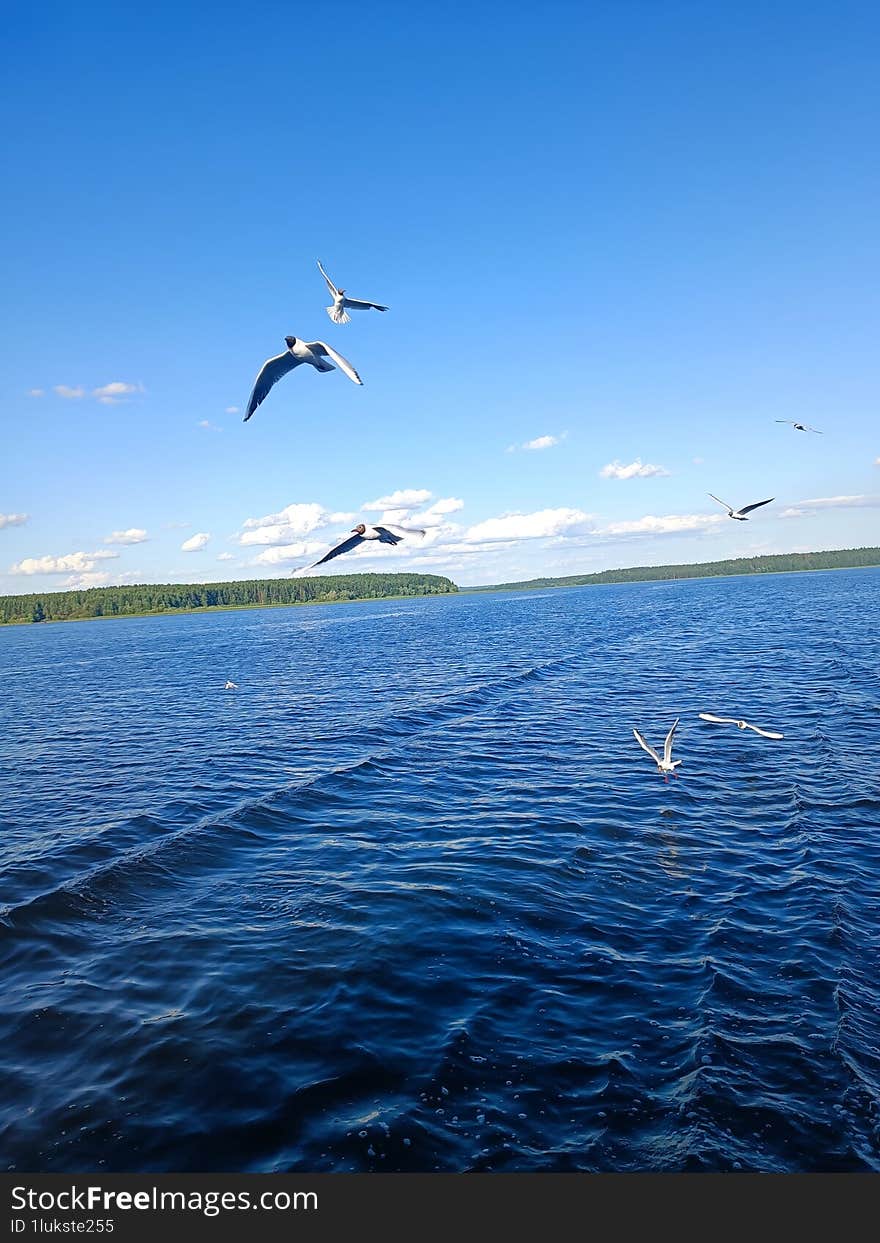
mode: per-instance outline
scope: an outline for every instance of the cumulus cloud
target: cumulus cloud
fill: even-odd
[[[104,404],[119,404],[127,400],[130,396],[144,391],[143,386],[139,384],[133,384],[118,381],[93,389],[91,395]]]
[[[464,501],[459,498],[452,497],[439,499],[431,504],[429,508],[421,512],[409,515],[407,510],[408,519],[418,527],[434,528],[443,525],[448,515],[464,508]]]
[[[229,406],[224,409],[224,413],[232,415],[236,414],[240,412],[240,408],[236,406]]]
[[[192,552],[199,551],[205,548],[211,537],[210,533],[197,533],[183,542],[181,546],[181,550],[187,552]]]
[[[486,520],[469,528],[464,537],[468,543],[485,541],[490,542],[501,540],[517,540],[552,537],[577,530],[586,531],[590,522],[590,515],[578,509],[566,508],[557,508],[533,512],[529,514],[515,513]]]
[[[32,398],[42,398],[45,394],[45,390],[41,388],[33,388],[27,391],[27,395]]]
[[[102,541],[106,544],[129,545],[139,544],[148,540],[148,535],[146,529],[132,528],[124,530],[114,531]]]
[[[305,556],[310,556],[327,549],[325,544],[318,542],[303,541],[283,546],[278,546],[265,549],[254,558],[253,564],[274,567],[282,566],[294,563]]]
[[[726,519],[720,515],[691,514],[687,515],[673,515],[660,516],[648,515],[638,519],[614,523],[598,529],[596,534],[603,536],[646,535],[658,535],[707,530],[724,523]]]
[[[29,520],[29,515],[25,513],[12,513],[6,514],[0,513],[0,529],[10,526],[20,526],[25,524]]]
[[[877,457],[874,462],[875,467],[880,467],[880,457]]]
[[[847,495],[827,498],[814,498],[800,501],[780,513],[780,518],[796,518],[812,515],[823,510],[853,508],[875,508],[880,507],[880,496],[874,495]]]
[[[32,575],[43,574],[49,575],[60,574],[80,574],[94,570],[97,563],[102,560],[117,558],[119,554],[108,550],[98,550],[93,552],[80,551],[56,557],[46,556],[39,558],[26,558],[10,567],[10,574]]]
[[[70,400],[75,400],[85,398],[85,390],[81,387],[72,387],[64,384],[54,386],[53,390],[59,397]]]
[[[364,502],[361,508],[366,512],[409,510],[430,500],[432,494],[431,490],[417,489],[402,489],[370,502]]]
[[[217,561],[229,561],[234,559],[233,554],[227,552],[223,552],[216,557]]]
[[[247,520],[243,523],[242,532],[237,538],[241,546],[289,544],[319,528],[333,522],[348,521],[353,515],[327,512],[319,503],[293,503],[278,512]]]
[[[668,476],[670,472],[662,466],[648,463],[643,464],[640,458],[636,458],[633,462],[625,465],[616,459],[602,468],[599,473],[602,478],[610,478],[622,480],[633,478],[642,478]]]
[[[222,431],[222,428],[210,422],[210,420],[205,419],[198,421],[197,427],[207,431],[213,431],[217,432]]]
[[[76,574],[72,575],[64,581],[63,586],[75,589],[86,589],[109,584],[111,577],[110,573],[106,572],[95,571]]]

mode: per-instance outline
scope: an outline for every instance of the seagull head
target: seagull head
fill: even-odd
[[[345,295],[345,290],[341,288],[338,290],[338,294],[341,296]]]
[[[289,349],[292,349],[296,343],[297,339],[293,336],[286,336],[284,339]]]
[[[365,524],[361,523],[352,529],[352,533],[356,533],[360,535],[364,535],[366,530]]]

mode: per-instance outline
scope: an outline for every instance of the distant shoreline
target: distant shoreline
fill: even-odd
[[[551,588],[608,585],[621,585],[626,583],[738,577],[758,577],[771,574],[824,572],[830,570],[880,568],[880,546],[808,553],[774,554],[751,558],[740,558],[723,561],[657,566],[646,566],[604,571],[590,574],[545,578],[459,588],[461,593],[473,593],[540,590]],[[808,564],[818,560],[825,560],[827,564]]]

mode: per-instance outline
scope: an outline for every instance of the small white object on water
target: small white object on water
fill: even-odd
[[[238,689],[238,685],[231,680],[227,680],[224,687],[225,690]]]

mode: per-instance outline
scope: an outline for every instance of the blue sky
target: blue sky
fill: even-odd
[[[68,585],[288,575],[335,542],[358,517],[422,523],[428,537],[336,561],[326,569],[430,569],[466,584],[631,565],[880,543],[878,137],[880,13],[872,3],[615,3],[352,4],[161,5],[135,12],[86,0],[81,6],[20,6],[7,17],[3,110],[11,125],[3,206],[3,460],[0,466],[0,593],[61,589]],[[256,372],[288,334],[327,341],[355,363],[365,387],[301,367],[279,384],[247,426],[240,419]],[[316,257],[340,286],[392,308],[332,325]],[[775,496],[748,524],[730,522],[705,494],[709,490],[737,505]],[[825,434],[801,434],[774,419],[801,419]]]

